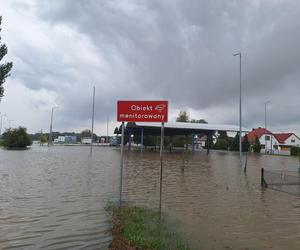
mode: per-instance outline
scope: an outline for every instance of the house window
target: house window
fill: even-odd
[[[291,143],[295,143],[295,139],[291,139]]]
[[[269,141],[270,140],[270,136],[266,135],[265,138],[266,141]]]

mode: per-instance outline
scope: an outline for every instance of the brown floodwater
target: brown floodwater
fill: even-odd
[[[119,178],[119,150],[114,148],[94,148],[93,155],[89,156],[89,147],[35,147],[30,150],[17,152],[0,150],[0,249],[106,249],[111,239],[109,232],[110,223],[104,208],[107,202],[118,198]],[[164,158],[163,185],[163,213],[178,223],[176,226],[188,241],[192,249],[300,249],[300,199],[296,196],[268,189],[262,190],[260,186],[260,168],[273,169],[296,170],[298,165],[297,158],[278,156],[252,155],[248,157],[248,169],[246,175],[239,166],[238,154],[227,152],[212,152],[208,156],[204,151],[186,155],[184,162],[182,153],[166,153]],[[158,205],[159,183],[159,154],[155,152],[143,152],[133,151],[125,153],[124,180],[124,198],[132,204],[143,205],[156,209]]]

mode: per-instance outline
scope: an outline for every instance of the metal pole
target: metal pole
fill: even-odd
[[[240,65],[239,70],[239,153],[240,165],[242,168],[242,71],[241,67],[242,61],[242,56],[241,52],[234,54],[234,56],[239,56],[240,61],[239,62]]]
[[[106,143],[109,143],[108,136],[108,127],[109,121],[109,117],[107,115],[107,129],[106,133],[107,131]]]
[[[92,126],[91,137],[91,141],[90,154],[92,154],[93,143],[93,139],[94,125],[94,114],[95,98],[95,85],[93,88],[93,97],[92,112]]]
[[[267,134],[267,104],[271,103],[269,102],[271,101],[266,101],[265,103],[264,101],[265,107],[265,133],[266,135]],[[267,143],[266,136],[265,134],[265,150],[265,154],[267,154]]]
[[[52,129],[53,117],[53,113],[54,107],[52,107],[51,112],[50,128],[49,135],[48,143],[48,147],[52,145]]]
[[[144,142],[144,128],[141,128],[141,152],[143,152]]]
[[[163,166],[163,156],[164,140],[164,122],[162,122],[161,127],[161,135],[160,152],[160,184],[159,189],[160,187],[159,202],[159,219],[161,219],[161,214],[162,198],[162,182]]]
[[[122,203],[122,187],[123,171],[123,166],[124,150],[124,122],[122,122],[122,126],[121,143],[121,152],[120,169],[120,179],[119,196],[119,207],[121,207]]]
[[[192,137],[192,152],[195,153],[195,141],[194,143],[195,139],[195,135],[193,132]]]
[[[0,129],[0,137],[2,134],[2,129],[3,121],[3,117],[7,115],[6,114],[2,114],[1,116]]]

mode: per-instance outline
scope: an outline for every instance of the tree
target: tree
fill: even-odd
[[[3,132],[2,143],[2,145],[6,148],[10,149],[19,148],[25,148],[30,145],[32,144],[31,138],[30,137],[27,133],[26,128],[22,127],[18,127],[20,128],[11,128],[6,130],[4,134]]]
[[[81,134],[81,138],[90,138],[91,136],[91,130],[87,129],[86,129],[82,131]]]
[[[12,62],[8,62],[3,64],[0,63],[0,101],[2,96],[3,98],[4,92],[4,90],[3,85],[5,81],[5,79],[9,76],[9,72],[11,71],[13,64]],[[5,44],[1,44],[1,35],[0,38],[0,62],[7,53],[7,47]],[[2,15],[1,17],[0,15],[0,33],[1,31]]]
[[[119,128],[117,127],[115,127],[114,134],[116,134],[118,137],[119,133]]]
[[[47,141],[47,137],[44,133],[43,135],[43,132],[41,131],[38,137],[38,140],[41,146],[42,145],[45,143],[47,143],[48,139]]]
[[[261,144],[258,138],[259,137],[255,137],[255,140],[253,145],[252,146],[253,152],[260,153],[261,151]]]
[[[248,138],[247,134],[246,134],[243,139],[242,144],[242,151],[245,152],[249,152],[251,146],[249,141]]]
[[[189,121],[189,117],[186,111],[180,111],[180,112],[177,118],[176,117],[176,122],[187,122]]]
[[[230,146],[230,150],[233,151],[239,151],[239,133],[237,133],[235,137],[233,139]]]
[[[197,119],[191,119],[190,123],[191,121],[191,123],[195,123],[208,124],[208,122],[204,119],[195,120]]]
[[[245,135],[242,142],[242,152],[248,152],[250,147],[250,144],[248,140],[248,136],[246,135]]]

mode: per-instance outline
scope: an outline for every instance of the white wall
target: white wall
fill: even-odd
[[[299,147],[300,145],[300,139],[299,139],[293,134],[288,138],[286,139],[285,144],[286,145]],[[294,139],[294,143],[293,141]]]
[[[266,142],[266,146],[264,150],[263,148],[262,151],[263,152],[265,152],[265,149],[268,151],[271,151],[271,149],[273,153],[274,149],[274,145],[278,145],[279,143],[275,137],[274,135],[268,134],[263,134],[260,138],[259,140],[261,144],[261,145],[265,145]],[[265,141],[265,136],[269,136],[270,138],[270,140]]]
[[[91,138],[82,138],[81,143],[84,144],[91,144]]]

